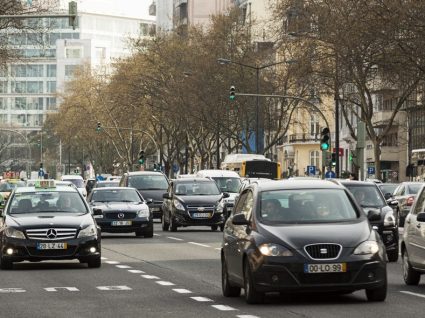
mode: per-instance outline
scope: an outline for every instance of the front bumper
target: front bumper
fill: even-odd
[[[157,203],[159,204],[154,203],[149,205],[149,208],[152,213],[154,218],[162,218],[163,214],[162,207],[162,203]]]
[[[178,210],[179,211],[175,211],[174,217],[177,224],[183,226],[205,226],[220,225],[224,224],[224,217],[223,213],[213,213],[211,217],[209,218],[192,218],[186,211],[182,211]]]
[[[112,225],[114,221],[118,221],[115,219],[107,219],[104,218],[100,219],[95,219],[102,232],[115,233],[126,233],[135,232],[140,230],[144,230],[146,231],[153,227],[153,220],[148,218],[139,218],[128,220],[123,219],[123,221],[129,221],[132,223],[129,225]]]
[[[31,261],[56,260],[79,259],[85,259],[93,257],[100,256],[101,252],[101,241],[99,237],[90,237],[61,240],[49,241],[44,240],[22,239],[3,237],[2,242],[1,253],[2,257],[12,262]],[[49,243],[47,242],[63,243],[67,243],[67,248],[60,250],[57,249],[37,250],[37,243]],[[9,248],[13,249],[13,254],[9,256],[6,252]],[[96,251],[94,253],[90,252],[90,248],[95,247]]]

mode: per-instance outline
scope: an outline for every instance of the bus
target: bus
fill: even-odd
[[[280,163],[274,162],[267,158],[263,155],[255,154],[231,154],[226,156],[221,165],[221,169],[225,170],[229,170],[237,172],[241,177],[258,178],[281,179],[281,168]]]

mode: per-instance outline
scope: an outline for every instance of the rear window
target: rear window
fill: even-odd
[[[91,202],[141,202],[142,200],[138,194],[137,190],[131,189],[122,190],[114,189],[108,190],[93,190],[92,196],[91,198]]]
[[[260,204],[260,218],[263,222],[268,224],[291,223],[325,223],[347,221],[355,220],[359,217],[349,198],[344,190],[338,189],[299,189],[301,190],[292,189],[288,190],[266,191],[261,193]]]
[[[63,179],[63,181],[67,181],[71,182],[78,188],[84,188],[84,183],[82,179]]]
[[[420,189],[421,189],[422,185],[423,184],[409,184],[411,185],[407,185],[408,194],[417,194]]]
[[[128,186],[131,187],[135,188],[139,190],[167,190],[168,186],[167,178],[163,175],[137,175],[135,176],[129,176],[128,180]]]

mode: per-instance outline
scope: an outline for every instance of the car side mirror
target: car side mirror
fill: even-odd
[[[163,196],[164,199],[170,199],[170,195],[168,193],[164,193]]]
[[[379,211],[373,210],[369,210],[367,213],[367,217],[369,221],[373,222],[376,221],[380,221],[381,219],[381,215]]]
[[[146,200],[146,204],[148,204],[148,205],[153,203],[153,199],[150,198]]]
[[[390,193],[385,193],[384,196],[386,200],[390,199],[392,196],[392,194]]]
[[[425,222],[425,212],[420,212],[422,213],[418,213],[417,217],[417,221],[420,222]]]
[[[93,215],[96,215],[94,216],[98,215],[102,215],[103,213],[102,214],[102,209],[96,208],[94,208],[93,211]]]
[[[250,221],[248,221],[243,213],[239,213],[239,214],[234,215],[232,219],[232,223],[235,225],[249,225],[250,223]]]
[[[231,195],[227,192],[224,192],[223,194],[223,198],[229,198],[230,196]]]
[[[397,200],[393,200],[388,203],[390,207],[396,207],[398,205],[398,201]]]

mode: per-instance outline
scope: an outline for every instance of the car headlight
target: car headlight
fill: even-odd
[[[148,207],[147,209],[143,209],[137,212],[137,216],[140,217],[145,217],[145,218],[149,217],[150,213]]]
[[[385,215],[384,222],[384,226],[395,226],[395,218],[393,214],[393,212],[389,212]]]
[[[174,207],[175,205],[176,209],[181,210],[183,210],[184,212],[185,208],[181,202],[177,200],[174,200]]]
[[[25,236],[23,232],[14,228],[9,227],[5,229],[5,234],[7,237],[21,239],[25,239]]]
[[[375,241],[365,241],[358,245],[354,251],[353,254],[358,255],[363,255],[376,254],[379,250],[379,246],[377,242]]]
[[[79,231],[78,238],[86,237],[97,236],[97,230],[95,225],[89,225],[89,226]]]
[[[263,244],[259,246],[259,250],[263,256],[293,256],[293,253],[288,249],[280,245],[276,244]]]
[[[224,207],[224,203],[225,202],[221,201],[217,204],[215,212],[218,213],[223,213]]]

